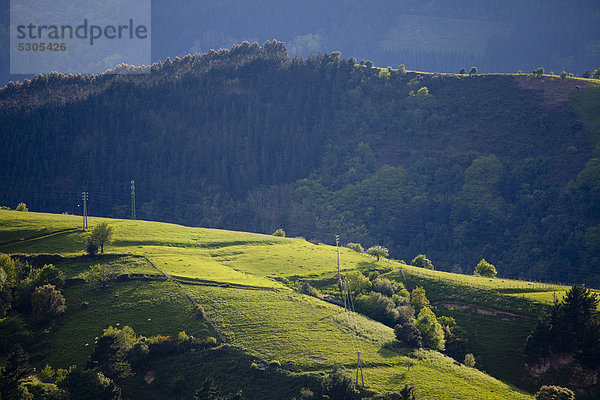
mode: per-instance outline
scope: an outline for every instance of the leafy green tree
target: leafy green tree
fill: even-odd
[[[281,237],[285,237],[285,231],[281,228],[279,228],[271,235]]]
[[[417,314],[421,312],[422,309],[429,307],[430,303],[426,296],[426,290],[422,287],[417,287],[410,293],[410,302],[414,309]]]
[[[20,396],[21,390],[19,386],[20,382],[30,374],[31,370],[29,363],[29,357],[23,350],[19,344],[15,344],[8,356],[5,362],[5,367],[0,369],[0,391],[3,400],[8,399],[20,400]]]
[[[587,368],[597,368],[600,364],[600,314],[597,309],[599,300],[596,294],[589,289],[581,286],[573,286],[561,302],[554,305],[547,317],[538,323],[525,344],[524,351],[530,363],[534,363],[552,354],[571,354]]]
[[[22,202],[18,204],[15,210],[18,211],[24,212],[28,212],[28,209],[25,203]]]
[[[476,266],[474,270],[474,275],[478,276],[489,277],[495,277],[497,274],[496,268],[492,264],[488,263],[485,259],[482,259]]]
[[[354,303],[357,311],[385,324],[390,326],[394,326],[398,319],[399,315],[394,302],[391,298],[376,292],[372,292],[367,295],[363,295],[356,298]]]
[[[105,376],[100,372],[89,370],[84,370],[78,368],[70,371],[60,386],[68,390],[70,394],[70,400],[121,400],[121,390],[113,381]]]
[[[322,388],[323,394],[327,395],[329,400],[351,400],[357,398],[355,391],[355,387],[352,379],[343,375],[341,371],[336,369],[328,375],[322,382]]]
[[[421,334],[423,341],[423,345],[428,348],[435,350],[444,350],[445,346],[444,331],[442,327],[437,320],[436,316],[429,308],[425,307],[418,314],[415,325]]]
[[[377,258],[377,261],[379,261],[381,256],[382,257],[387,257],[389,253],[388,249],[382,246],[378,245],[370,247],[367,251],[367,254]]]
[[[89,237],[86,241],[85,246],[85,252],[89,255],[96,255],[98,252],[98,245],[90,238]]]
[[[97,225],[92,229],[91,238],[92,242],[99,246],[100,250],[100,253],[103,253],[104,247],[105,244],[109,244],[111,242],[113,235],[113,228],[106,222],[102,222]]]
[[[541,77],[545,72],[545,71],[544,67],[540,67],[538,68],[533,70],[533,74],[537,76],[537,77]]]
[[[97,264],[90,267],[90,269],[85,276],[86,282],[91,283],[98,283],[104,290],[110,281],[116,277],[116,271],[112,266],[104,264]]]
[[[399,65],[397,70],[400,75],[405,75],[406,73],[406,68],[404,64],[401,64]]]
[[[535,400],[575,400],[575,395],[570,389],[558,386],[542,386],[539,390],[535,395]]]
[[[66,311],[66,302],[65,298],[59,290],[58,291],[54,285],[49,284],[36,288],[32,296],[32,309],[34,320],[42,322],[53,319],[57,317]]]
[[[400,342],[409,347],[414,348],[418,348],[422,347],[422,338],[420,332],[413,322],[408,322],[403,324],[398,324],[394,327],[394,331],[396,339]]]
[[[348,248],[360,253],[364,253],[364,249],[360,243],[349,243],[345,246]]]
[[[478,71],[477,67],[473,66],[469,71],[469,75],[474,75],[478,73]]]
[[[563,81],[566,80],[567,76],[567,75],[566,71],[563,70],[560,74],[561,81],[562,79]]]
[[[423,268],[434,270],[435,268],[431,261],[423,254],[419,254],[411,261],[411,265]]]
[[[379,277],[375,279],[373,285],[372,290],[380,293],[386,296],[391,297],[396,293],[398,289],[395,284],[388,279]]]
[[[347,282],[349,291],[352,296],[356,297],[369,289],[372,285],[369,279],[362,274],[358,271],[350,271],[345,278]]]
[[[36,271],[34,279],[34,286],[36,287],[43,286],[49,284],[53,285],[58,288],[62,287],[64,284],[64,279],[59,269],[51,264],[45,264],[40,270]]]
[[[591,76],[592,79],[600,79],[600,67],[592,73]]]
[[[474,368],[472,367],[474,367],[476,363],[474,355],[471,353],[469,353],[465,355],[463,364],[468,367]]]

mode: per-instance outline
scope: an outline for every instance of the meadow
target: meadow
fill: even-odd
[[[292,374],[324,373],[339,365],[351,376],[355,373],[357,350],[361,351],[365,380],[371,391],[398,391],[406,384],[416,385],[419,399],[527,399],[531,396],[476,369],[466,367],[434,351],[414,351],[389,345],[395,341],[392,329],[358,314],[345,312],[338,306],[293,290],[295,280],[331,281],[337,270],[336,248],[303,240],[248,233],[188,227],[154,222],[89,218],[90,227],[105,220],[114,228],[114,239],[104,254],[95,258],[83,257],[83,244],[88,234],[80,229],[80,218],[76,216],[0,211],[0,251],[6,253],[53,253],[64,257],[57,264],[69,282],[64,292],[69,309],[51,340],[49,362],[61,368],[71,364],[83,365],[91,352],[95,338],[108,326],[131,326],[140,335],[175,335],[180,331],[199,337],[218,336],[208,323],[196,315],[193,300],[201,305],[228,345],[246,355],[247,362],[280,365]],[[390,260],[376,261],[367,255],[343,247],[340,251],[343,270],[379,270],[386,276],[403,283],[410,289],[418,285],[426,286],[428,296],[433,302],[440,301],[451,291],[455,299],[488,307],[495,301],[506,309],[520,303],[522,310],[531,310],[529,303],[544,308],[565,291],[565,287],[469,276],[426,270]],[[492,318],[438,307],[440,313],[453,316],[465,329],[478,331],[472,346],[486,369],[507,380],[513,377],[506,368],[515,363],[515,354],[502,358],[502,346],[516,347],[531,324]],[[121,277],[104,289],[82,282],[87,269],[96,262],[110,264]]]

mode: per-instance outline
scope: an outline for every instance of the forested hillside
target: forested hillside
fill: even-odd
[[[580,76],[588,70],[592,71],[600,58],[600,3],[595,0],[572,0],[567,3],[561,0],[383,0],[369,2],[358,0],[287,0],[283,1],[261,0],[252,1],[230,0],[193,2],[182,0],[152,0],[152,61],[220,48],[228,48],[245,40],[262,42],[275,38],[284,41],[291,53],[303,56],[340,50],[344,55],[363,58],[384,66],[396,66],[402,61],[408,68],[422,71],[453,72],[476,65],[481,72],[529,72],[541,66],[558,74],[563,70]],[[9,60],[9,0],[0,0],[0,8],[7,11],[0,14],[0,59]],[[0,85],[16,78],[9,75],[9,64],[0,62]]]
[[[338,232],[346,242],[385,245],[393,258],[409,260],[424,252],[438,269],[470,272],[482,257],[495,264],[501,276],[560,281],[579,281],[599,286],[600,228],[600,88],[592,80],[526,75],[439,75],[373,68],[334,53],[305,58],[290,58],[283,43],[269,42],[262,46],[245,43],[235,48],[153,64],[151,75],[39,76],[22,84],[10,84],[0,91],[1,205],[15,206],[22,200],[33,210],[77,213],[82,190],[89,192],[89,214],[120,217],[130,216],[130,181],[135,179],[137,218],[269,233],[282,226],[289,235],[331,242]]]

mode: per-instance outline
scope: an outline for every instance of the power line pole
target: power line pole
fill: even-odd
[[[131,180],[131,219],[134,220],[136,219],[136,215],[135,198],[135,184],[134,180]]]
[[[360,356],[361,352],[359,349],[357,352],[357,361],[356,380],[356,385],[359,386],[359,372],[360,370],[361,386],[364,387],[365,387],[363,375],[362,362]]]
[[[336,239],[337,258],[338,280],[338,284],[340,291],[341,296],[344,303],[344,307],[345,311],[348,311],[346,299],[346,297],[344,293],[344,284],[342,280],[341,273],[340,263],[339,242],[339,235],[335,235]]]
[[[87,205],[88,195],[89,193],[84,191],[83,193],[82,191],[83,209],[83,214],[82,212],[83,220],[83,230],[87,229],[88,224],[87,223]]]

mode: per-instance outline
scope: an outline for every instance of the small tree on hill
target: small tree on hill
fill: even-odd
[[[464,67],[459,70],[459,74],[463,75],[466,74],[466,70]]]
[[[421,311],[418,316],[415,325],[421,334],[424,346],[434,350],[444,350],[445,346],[444,331],[441,325],[437,320],[436,316],[429,308],[425,307]]]
[[[560,77],[562,80],[566,80],[567,76],[566,70],[565,72],[564,70],[560,73]]]
[[[348,284],[348,288],[353,297],[355,297],[368,290],[372,285],[369,279],[362,274],[358,271],[351,271],[346,275],[346,279]]]
[[[469,71],[469,75],[474,75],[478,73],[478,71],[477,67],[473,66]]]
[[[476,363],[474,355],[472,353],[468,353],[467,355],[466,353],[464,360],[464,364],[465,366],[473,368],[474,367]]]
[[[20,202],[17,206],[15,210],[18,211],[24,212],[28,212],[28,209],[25,203],[24,202]]]
[[[92,239],[88,238],[86,241],[85,246],[85,252],[90,255],[96,255],[98,252],[98,246]]]
[[[349,243],[345,246],[348,248],[360,253],[364,253],[364,249],[360,243]]]
[[[336,369],[324,379],[322,383],[322,392],[329,397],[326,397],[331,400],[351,400],[356,398],[354,386],[352,379],[343,375],[339,370]]]
[[[100,247],[100,253],[104,253],[103,252],[104,245],[110,243],[112,239],[113,233],[113,228],[105,222],[102,222],[94,227],[91,234],[91,239],[93,243]]]
[[[600,67],[592,73],[590,77],[593,79],[600,79]]]
[[[379,261],[381,256],[382,257],[387,257],[389,253],[388,249],[379,245],[378,245],[370,247],[367,251],[367,255],[368,254],[377,258],[377,261]]]
[[[285,231],[281,228],[279,228],[271,235],[281,237],[285,237]]]
[[[396,339],[403,344],[408,347],[414,348],[418,348],[422,347],[422,338],[420,332],[412,322],[408,322],[403,324],[398,324],[394,327],[394,331]]]
[[[60,291],[56,289],[54,285],[49,284],[36,288],[32,296],[32,310],[34,319],[38,321],[44,321],[55,318],[66,311],[66,300]]]
[[[0,393],[2,394],[2,398],[11,399],[21,399],[20,395],[19,384],[22,379],[26,378],[31,371],[31,368],[29,364],[29,357],[23,350],[19,344],[15,344],[8,356],[5,362],[5,367],[0,368]]]
[[[98,264],[90,267],[90,269],[85,277],[86,282],[91,283],[98,283],[103,289],[107,286],[109,281],[115,278],[116,272],[113,267],[103,264]]]
[[[542,386],[539,391],[535,395],[535,400],[574,400],[575,396],[573,392],[569,389],[558,386]]]
[[[414,258],[411,262],[411,265],[423,268],[434,270],[435,268],[431,261],[423,254],[420,254]]]
[[[477,265],[474,270],[474,275],[478,276],[489,277],[495,277],[497,274],[496,268],[492,264],[488,263],[485,259],[482,259]]]
[[[540,67],[538,68],[533,70],[533,74],[537,76],[537,77],[541,77],[545,72],[545,71],[544,67]]]
[[[410,293],[410,302],[414,309],[417,314],[424,308],[428,307],[430,303],[426,296],[426,290],[422,287],[417,287]]]

